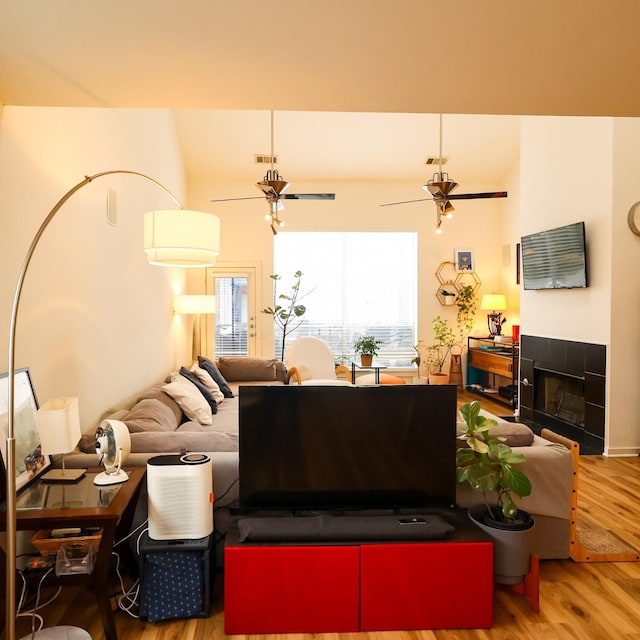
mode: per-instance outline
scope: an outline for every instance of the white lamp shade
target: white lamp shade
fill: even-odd
[[[481,305],[481,310],[498,311],[503,311],[507,309],[506,302],[506,298],[504,294],[484,294],[482,298]]]
[[[73,450],[81,437],[81,433],[78,398],[65,398],[49,399],[37,412],[37,422],[41,445],[42,454],[54,454],[67,453]]]
[[[216,299],[214,295],[191,295],[181,294],[174,297],[174,311],[178,314],[215,314],[216,310]]]
[[[158,210],[147,212],[144,218],[144,249],[149,263],[158,266],[187,267],[208,267],[214,265],[219,254],[220,232],[220,222],[218,217],[211,213],[196,211],[175,209],[177,210]]]

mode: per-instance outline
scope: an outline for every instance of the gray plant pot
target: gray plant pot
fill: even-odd
[[[513,524],[504,523],[489,517],[485,503],[471,507],[468,511],[471,520],[491,537],[494,543],[494,581],[503,584],[517,584],[523,581],[524,577],[530,570],[530,559],[535,539],[535,523],[533,517],[527,512],[519,510],[517,515],[520,522]],[[495,506],[491,510],[499,511],[499,507]]]

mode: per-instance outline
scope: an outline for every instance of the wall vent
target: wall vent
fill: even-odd
[[[441,158],[436,156],[431,156],[433,157],[427,157],[426,161],[425,162],[426,165],[438,165],[442,164],[442,165],[446,164],[447,160],[446,156]]]
[[[268,154],[255,154],[254,158],[256,164],[277,164],[278,162],[277,156]]]

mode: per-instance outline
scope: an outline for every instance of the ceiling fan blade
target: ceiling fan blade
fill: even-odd
[[[247,200],[260,199],[264,199],[264,196],[256,196],[252,197],[245,197],[235,198],[215,199],[209,201],[211,202],[221,202],[236,201]]]
[[[403,204],[413,203],[417,202],[432,201],[435,199],[433,198],[423,198],[421,199],[412,200],[406,201],[402,201],[389,203],[385,203],[378,206],[391,206]]]
[[[499,198],[507,198],[507,191],[498,191],[496,192],[477,193],[463,194],[449,194],[446,199],[453,200],[476,199]]]
[[[307,194],[281,194],[279,198],[283,199],[308,200],[335,200],[335,193],[309,193]]]

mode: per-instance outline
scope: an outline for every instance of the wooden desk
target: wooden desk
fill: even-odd
[[[106,640],[117,640],[117,633],[109,596],[108,579],[112,549],[118,524],[132,517],[137,495],[146,472],[146,467],[136,467],[128,470],[129,478],[127,482],[109,487],[94,487],[93,479],[99,470],[89,471],[85,477],[73,485],[49,484],[37,481],[23,490],[18,497],[17,530],[33,530],[75,526],[80,527],[99,526],[103,528],[101,541],[92,573],[55,577],[63,585],[90,584],[94,589],[98,610],[102,621]],[[4,609],[6,577],[6,559],[4,551],[0,549],[3,604]],[[0,530],[6,530],[6,514],[4,507],[0,513]],[[83,494],[87,496],[84,500],[77,497]]]

